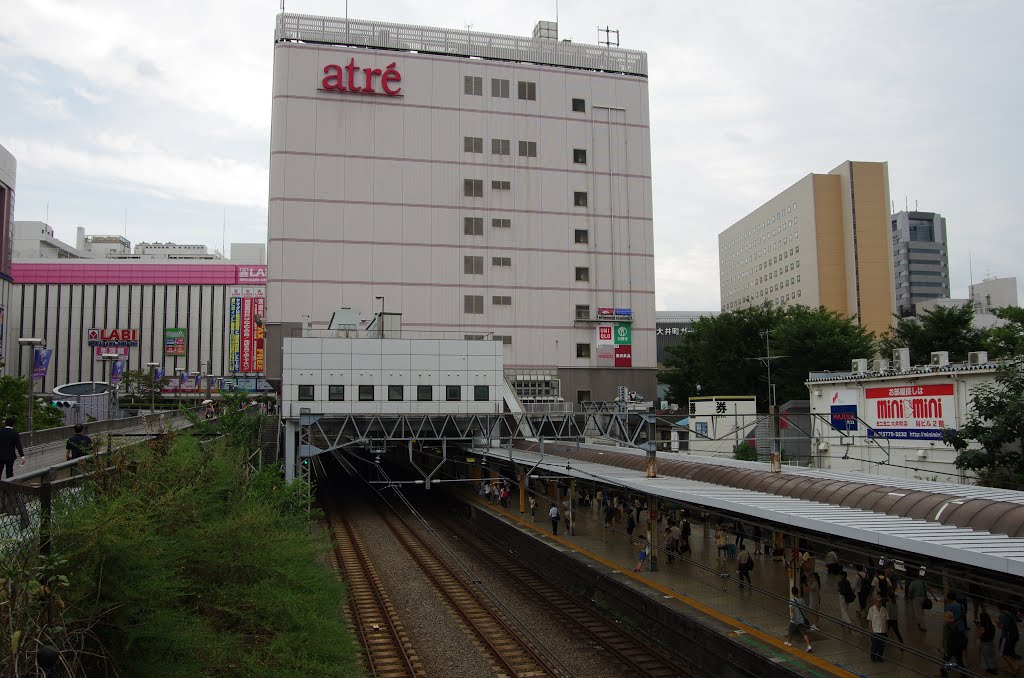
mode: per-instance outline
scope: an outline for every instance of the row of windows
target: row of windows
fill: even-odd
[[[483,236],[484,224],[484,217],[464,217],[463,234],[467,236]],[[586,229],[574,229],[574,244],[589,244],[589,231]],[[511,219],[507,218],[491,218],[491,227],[501,229],[510,229],[512,224]],[[496,263],[493,265],[511,265],[503,263],[500,264]]]
[[[375,385],[357,385],[357,392],[358,401],[365,402],[375,400]],[[392,402],[405,400],[404,385],[387,385],[387,400]],[[298,385],[298,401],[315,401],[315,385]],[[328,385],[328,401],[346,401],[344,385]],[[416,401],[433,401],[433,385],[416,385]],[[445,400],[450,402],[462,400],[462,387],[458,385],[447,385],[445,389]],[[473,401],[489,401],[489,385],[473,385]]]
[[[471,275],[483,275],[483,266],[484,256],[469,255],[464,257],[464,274]],[[499,267],[511,267],[511,257],[505,257],[497,256],[492,258],[492,266]]]
[[[511,140],[493,138],[491,142],[491,155],[510,156]],[[483,138],[466,136],[464,140],[464,153],[483,154]],[[518,155],[522,157],[537,158],[537,142],[519,140],[518,145]],[[587,164],[587,150],[573,148],[573,164]]]
[[[483,78],[479,76],[473,76],[465,75],[464,80],[464,94],[472,96],[483,96]],[[495,98],[510,98],[510,79],[491,78],[491,96]],[[535,101],[537,97],[536,83],[529,81],[517,81],[517,98],[521,100]],[[581,98],[571,98],[571,108],[573,112],[586,112],[585,100]]]
[[[483,340],[489,338],[494,341],[499,341],[504,345],[512,345],[512,337],[509,335],[498,335],[489,333],[487,334],[470,334],[464,335],[464,340]]]
[[[464,196],[478,198],[483,197],[483,180],[477,179],[464,179]],[[589,200],[587,191],[575,191],[573,194],[573,204],[577,207],[587,207]],[[510,181],[504,180],[493,180],[491,183],[492,190],[511,190],[511,185]]]

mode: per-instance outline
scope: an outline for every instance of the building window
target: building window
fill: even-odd
[[[469,153],[482,153],[483,143],[483,139],[478,137],[464,137],[464,152]]]
[[[483,275],[483,256],[464,256],[464,273],[468,275]]]
[[[577,343],[576,346],[576,358],[591,358],[591,347],[589,343]]]
[[[510,81],[507,79],[496,79],[492,78],[492,97],[501,98],[509,98],[510,94]]]
[[[464,179],[464,196],[469,197],[483,197],[483,181],[478,179]]]
[[[574,206],[581,207],[588,207],[588,196],[587,192],[581,191],[576,191],[573,195],[574,202]]]
[[[536,100],[536,82],[520,81],[517,83],[518,89],[518,99],[523,100]]]
[[[455,401],[461,401],[461,385],[448,385],[445,387],[446,393],[446,401],[452,402]]]
[[[504,180],[493,180],[492,183],[492,190],[510,190],[510,181]]]
[[[505,218],[492,218],[492,228],[511,228],[511,219]]]
[[[573,162],[576,164],[587,164],[587,153],[586,149],[573,149]]]
[[[345,385],[329,385],[328,390],[329,401],[345,401]]]
[[[315,401],[315,389],[314,385],[298,385],[298,401]]]
[[[464,217],[464,235],[475,236],[483,236],[483,217]]]
[[[358,385],[358,398],[360,402],[373,401],[375,396],[374,391],[374,385]]]
[[[574,240],[576,244],[589,244],[589,234],[588,230],[584,229],[575,229],[574,234]]]
[[[492,257],[492,265],[500,267],[511,267],[511,257]]]
[[[511,306],[512,302],[511,296],[492,296],[492,304],[499,306]]]
[[[468,314],[483,314],[483,295],[464,295],[464,312]]]
[[[577,390],[577,403],[583,403],[592,401],[592,394],[590,390]]]
[[[510,155],[510,140],[504,139],[492,139],[492,155]]]
[[[485,401],[489,400],[489,387],[486,385],[474,385],[474,401]]]
[[[466,76],[464,78],[464,93],[467,95],[482,96],[482,77]]]
[[[388,385],[388,401],[404,401],[404,385]]]
[[[589,282],[589,267],[575,267],[575,280],[578,282]]]
[[[571,100],[572,110],[574,112],[586,112],[586,107],[585,100],[580,98],[574,98]]]
[[[504,345],[512,345],[512,339],[511,335],[492,335],[494,341],[500,341]]]
[[[575,318],[578,320],[589,320],[591,317],[590,305],[575,305]]]
[[[417,401],[432,401],[432,385],[418,385],[416,393],[417,393]]]
[[[518,153],[520,157],[537,157],[537,143],[532,141],[518,141]]]

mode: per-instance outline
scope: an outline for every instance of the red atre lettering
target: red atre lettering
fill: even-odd
[[[321,81],[321,89],[331,91],[347,91],[355,93],[378,94],[389,96],[401,96],[402,87],[392,87],[393,84],[401,82],[401,74],[396,68],[396,63],[392,62],[384,69],[358,66],[353,56],[347,65],[329,64],[323,67],[324,76]],[[363,75],[363,83],[361,87],[356,81],[361,70]],[[378,91],[373,85],[376,78],[382,91]]]

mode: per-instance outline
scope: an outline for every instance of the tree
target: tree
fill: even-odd
[[[993,313],[1005,322],[1003,325],[992,327],[986,331],[985,347],[991,357],[1012,357],[1024,355],[1024,308],[1015,307],[994,308]]]
[[[27,431],[28,393],[28,383],[26,379],[9,375],[0,378],[0,422],[10,416],[16,417],[15,428],[20,431]],[[33,429],[38,430],[63,426],[64,422],[63,414],[59,410],[49,407],[37,397],[33,401]]]
[[[679,345],[667,349],[670,355],[665,361],[666,370],[660,375],[661,381],[669,385],[669,400],[680,404],[700,393],[708,395],[756,395],[760,411],[766,411],[768,402],[767,369],[758,357],[766,355],[765,331],[769,329],[772,355],[788,356],[771,361],[772,382],[775,386],[777,403],[807,398],[806,379],[810,371],[847,370],[853,358],[874,355],[874,336],[856,325],[847,316],[822,308],[816,309],[800,306],[781,308],[765,305],[698,319]]]
[[[152,395],[159,396],[162,388],[169,384],[169,378],[165,376],[154,383],[149,369],[129,370],[123,374],[119,389],[121,393],[134,399],[148,400]]]
[[[993,383],[982,384],[971,388],[970,409],[966,423],[959,429],[946,429],[943,433],[943,441],[957,450],[956,467],[976,472],[985,484],[1024,484],[1024,369],[1024,361],[1018,361],[1000,369]],[[970,443],[976,440],[981,449]]]
[[[974,327],[974,309],[970,303],[959,306],[945,307],[939,306],[921,313],[917,318],[899,319],[894,328],[883,336],[880,342],[880,348],[883,354],[890,355],[894,349],[905,347],[910,349],[911,364],[926,364],[930,362],[930,353],[936,351],[949,351],[950,362],[966,362],[968,352],[980,350],[984,345],[986,333]]]

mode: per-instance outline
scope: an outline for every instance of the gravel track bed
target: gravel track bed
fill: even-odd
[[[460,541],[455,539],[442,527],[434,525],[437,530],[434,534],[440,535],[451,550],[457,554],[459,563],[467,564],[474,576],[482,582],[485,589],[502,604],[506,614],[516,623],[524,625],[530,632],[532,640],[545,652],[556,657],[563,667],[573,676],[584,676],[588,678],[611,678],[623,675],[619,666],[610,662],[603,647],[581,638],[574,629],[564,626],[560,619],[544,604],[540,603],[531,592],[518,589],[514,582],[507,580],[500,574],[490,572],[490,565],[479,560]],[[437,542],[422,524],[418,523],[416,528],[420,535],[426,537],[433,547]]]
[[[434,677],[491,678],[495,675],[487,661],[483,659],[461,626],[457,623],[447,605],[379,518],[372,510],[356,508],[349,515],[377,571],[428,676]]]

